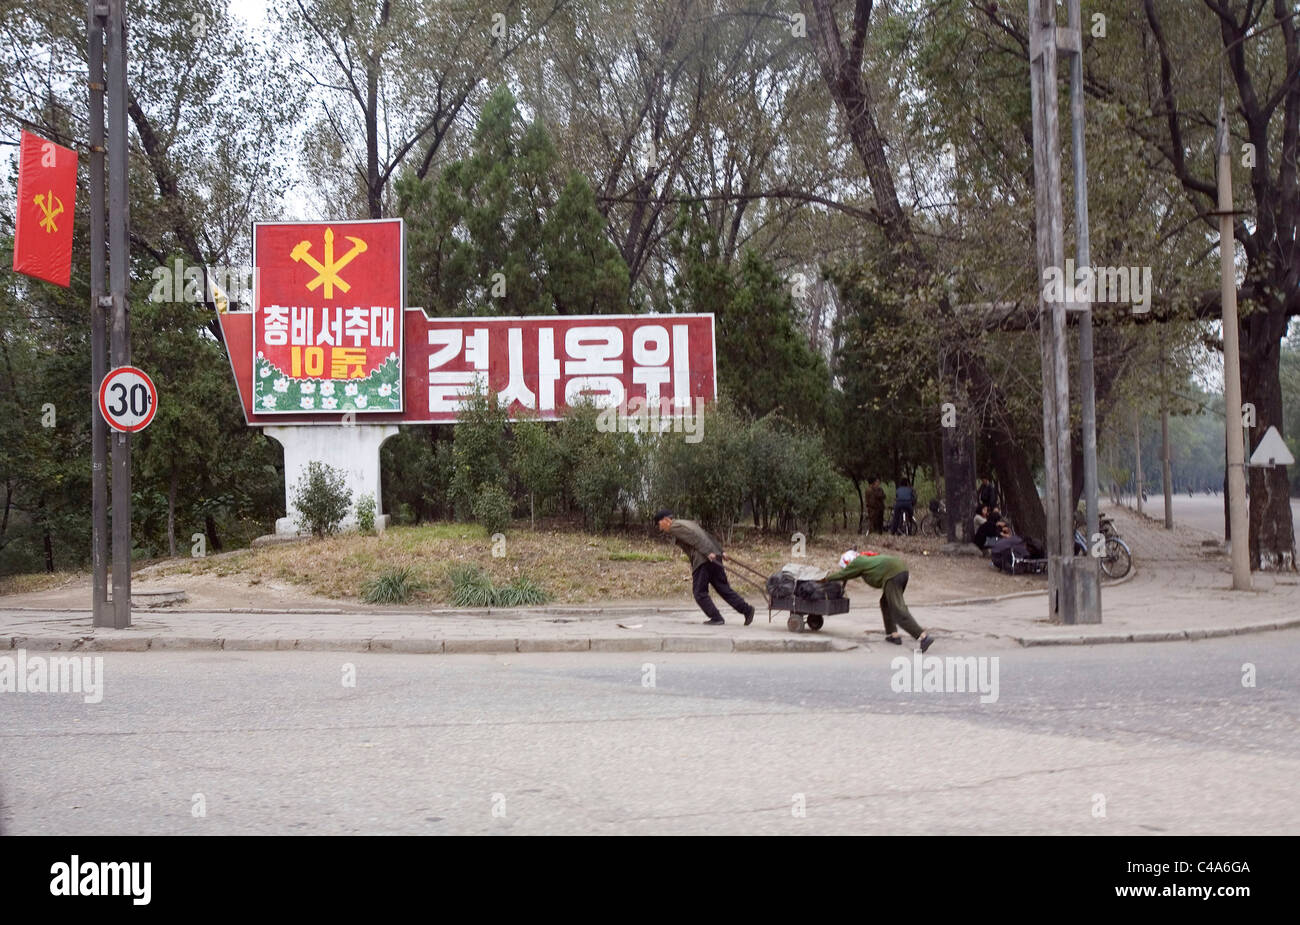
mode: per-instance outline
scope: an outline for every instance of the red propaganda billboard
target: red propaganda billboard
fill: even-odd
[[[253,362],[251,397],[259,415],[301,414],[305,412],[367,413],[402,412],[406,390],[403,375],[404,226],[401,219],[337,222],[255,223],[253,228],[254,300],[251,349]]]
[[[512,417],[530,416],[546,420],[557,420],[566,408],[585,402],[601,407],[625,407],[636,398],[655,409],[694,407],[695,399],[715,400],[713,315],[622,315],[618,316],[562,316],[506,318],[424,319],[416,331],[410,331],[410,367],[422,372],[422,409],[412,387],[412,403],[422,412],[421,421],[452,422],[477,385],[495,393]]]
[[[21,135],[14,242],[13,270],[66,287],[70,284],[71,257],[78,157],[74,151],[23,130]]]
[[[664,413],[716,400],[716,369],[713,314],[429,318],[418,308],[404,312],[405,369],[403,387],[405,406],[401,413],[375,414],[371,423],[453,423],[478,384],[507,404],[510,417],[557,420],[570,405],[587,402],[603,407],[646,407]],[[268,416],[254,399],[259,374],[254,373],[250,313],[226,313],[219,316],[249,424],[338,423],[340,411],[349,410],[336,403],[323,415],[320,403],[291,417]]]

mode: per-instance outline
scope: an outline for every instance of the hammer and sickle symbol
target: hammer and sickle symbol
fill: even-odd
[[[50,190],[44,195],[37,193],[33,201],[37,207],[41,209],[43,216],[40,221],[40,225],[49,233],[56,232],[58,228],[55,220],[64,210],[63,204]]]
[[[317,260],[309,253],[311,245],[309,241],[303,241],[293,248],[290,256],[296,262],[304,262],[317,271],[317,275],[307,285],[309,290],[314,290],[323,285],[325,298],[333,298],[335,285],[344,293],[350,291],[350,285],[339,276],[339,271],[359,255],[367,250],[367,244],[359,238],[347,236],[347,240],[352,242],[353,247],[336,261],[334,257],[334,231],[328,227],[324,236],[324,264]]]

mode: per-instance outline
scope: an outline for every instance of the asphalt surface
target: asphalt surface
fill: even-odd
[[[1171,498],[1174,522],[1208,531],[1221,538],[1225,535],[1224,506],[1223,495],[1199,494],[1189,498],[1186,494],[1174,493]],[[1143,505],[1144,513],[1154,518],[1162,520],[1164,515],[1163,493],[1152,494],[1148,491],[1147,500]],[[1293,524],[1300,528],[1300,499],[1291,499]],[[1131,495],[1125,502],[1132,506]]]
[[[104,653],[104,700],[89,705],[80,694],[0,693],[0,826],[6,834],[441,833],[831,833],[1296,834],[1300,829],[1295,783],[1300,767],[1300,630],[1192,642],[1055,649],[980,648],[976,643],[937,645],[929,654],[998,658],[997,700],[976,693],[894,692],[891,659],[913,650],[882,645],[836,654],[747,655],[600,653],[454,657],[333,653]],[[342,684],[348,666],[355,668],[355,687]]]

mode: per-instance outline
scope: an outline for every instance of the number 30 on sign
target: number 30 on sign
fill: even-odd
[[[121,432],[132,433],[143,430],[152,420],[157,408],[157,390],[149,376],[140,369],[128,365],[111,370],[101,384],[98,400],[100,410],[106,422],[114,429]]]

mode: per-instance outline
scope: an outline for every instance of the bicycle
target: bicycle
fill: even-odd
[[[915,536],[920,532],[920,528],[915,518],[911,507],[902,508],[901,528],[896,534],[893,527],[895,512],[898,506],[894,504],[890,510],[890,515],[886,532],[895,535]]]
[[[919,533],[938,537],[946,535],[946,509],[944,504],[941,500],[936,498],[929,503],[929,514],[921,517],[918,529]]]
[[[1126,542],[1120,537],[1115,529],[1113,519],[1101,514],[1099,521],[1100,531],[1104,538],[1103,555],[1098,558],[1102,572],[1108,578],[1114,580],[1125,577],[1131,569],[1132,565],[1131,551]],[[1076,529],[1074,539],[1075,555],[1091,555],[1091,549],[1081,530]]]

